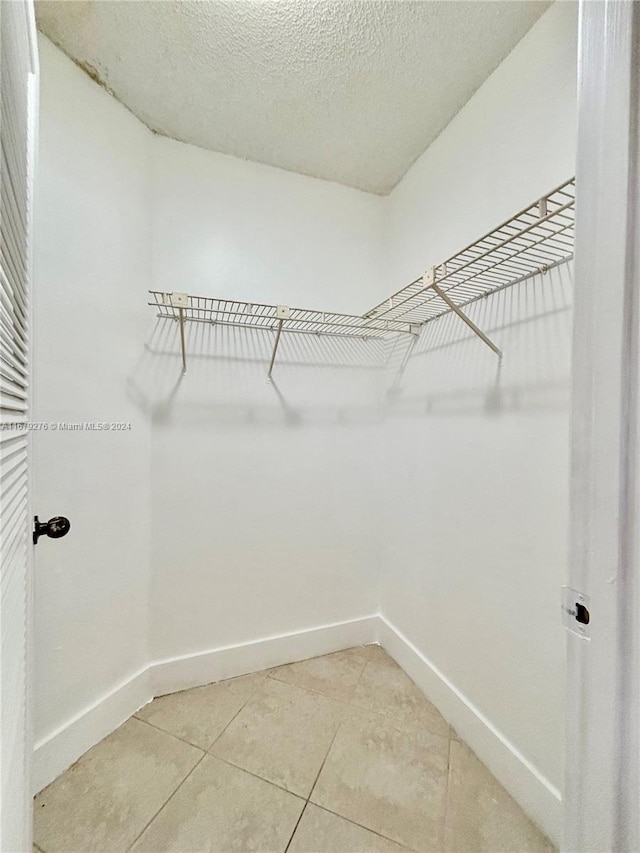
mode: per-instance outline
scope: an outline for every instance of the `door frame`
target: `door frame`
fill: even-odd
[[[34,569],[32,538],[33,522],[32,499],[32,442],[28,423],[33,401],[32,372],[33,357],[32,316],[33,294],[33,244],[34,194],[38,136],[39,66],[34,0],[13,0],[8,35],[27,67],[26,80],[22,77],[23,69],[13,69],[18,86],[26,85],[27,105],[27,126],[24,130],[26,162],[24,190],[27,198],[25,230],[26,355],[27,382],[25,398],[27,411],[23,414],[26,431],[26,494],[24,528],[20,537],[24,545],[24,565],[21,569],[24,594],[23,625],[8,620],[11,629],[6,637],[22,652],[24,680],[22,695],[15,696],[15,713],[22,716],[22,730],[19,736],[21,742],[0,743],[0,760],[10,764],[10,755],[19,751],[21,757],[16,762],[20,778],[16,778],[17,795],[11,809],[3,808],[6,804],[0,804],[0,847],[13,850],[32,850],[32,805],[31,772],[33,756],[33,655],[34,633],[33,625]],[[6,5],[0,15],[8,13]],[[10,710],[13,714],[13,693]],[[0,84],[8,85],[4,78]]]
[[[29,852],[33,846],[33,777],[35,690],[34,680],[35,630],[34,614],[35,610],[35,550],[32,538],[34,513],[33,504],[34,460],[32,431],[28,435],[27,534],[27,563],[26,646],[25,650],[26,672],[26,754],[28,758],[24,773],[26,782],[25,800],[26,820],[25,836]],[[28,189],[30,200],[27,226],[28,230],[29,328],[29,377],[28,412],[32,417],[34,394],[34,344],[33,327],[34,283],[34,235],[36,180],[39,138],[39,108],[40,74],[37,29],[34,0],[23,0],[27,21],[31,67],[29,82],[28,174]]]
[[[638,700],[639,654],[640,646],[638,560],[640,553],[640,210],[640,131],[640,3],[612,0],[580,0],[576,235],[572,389],[570,541],[568,586],[589,597],[590,639],[567,632],[566,737],[563,850],[569,853],[638,850],[640,846],[638,788],[640,706]]]

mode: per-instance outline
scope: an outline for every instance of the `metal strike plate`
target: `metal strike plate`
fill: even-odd
[[[179,308],[188,308],[189,302],[189,295],[185,293],[172,293],[168,294],[172,307]]]
[[[288,319],[291,314],[291,310],[288,306],[278,305],[276,308],[276,315],[278,319]]]
[[[562,618],[564,627],[568,630],[584,639],[590,639],[591,634],[590,625],[591,620],[590,611],[590,597],[578,591],[568,587],[562,587]]]

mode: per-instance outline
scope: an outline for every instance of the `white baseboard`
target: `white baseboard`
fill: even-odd
[[[153,695],[157,696],[229,678],[344,649],[352,646],[376,642],[379,618],[376,614],[338,623],[329,624],[306,630],[277,635],[249,642],[212,649],[204,652],[168,659],[151,664],[149,669]]]
[[[560,791],[480,712],[478,708],[392,624],[382,614],[379,618],[378,641],[411,678],[517,802],[543,832],[559,847],[562,833],[562,804]]]
[[[124,722],[139,708],[151,699],[148,675],[148,668],[144,667],[124,680],[53,732],[36,742],[34,749],[31,779],[34,794],[40,791],[70,766],[89,749],[113,731]]]
[[[32,773],[35,794],[55,779],[88,750],[120,725],[155,696],[161,695],[340,650],[352,646],[376,642],[378,638],[379,617],[374,614],[347,621],[319,626],[311,629],[268,637],[244,643],[216,648],[202,652],[154,662],[126,679],[56,730],[38,741],[34,749]]]

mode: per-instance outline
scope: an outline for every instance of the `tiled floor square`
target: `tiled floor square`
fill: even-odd
[[[235,851],[262,853],[283,853],[305,804],[304,800],[211,756],[207,755],[144,832],[132,849],[152,853],[188,853],[199,850],[203,853],[225,853]]]
[[[273,679],[268,679],[245,706],[213,746],[212,753],[300,796],[307,797],[316,778],[346,709],[338,703],[319,695]]]
[[[353,694],[352,702],[367,710],[379,711],[391,717],[399,725],[424,729],[448,736],[448,724],[415,684],[393,660],[377,646],[378,651],[371,654]]]
[[[87,853],[91,851],[125,851],[203,756],[203,752],[136,719],[132,718],[85,754],[80,760],[36,797],[34,805],[34,842],[46,853]]]
[[[422,851],[438,851],[442,849],[446,795],[449,738],[426,730],[400,729],[382,714],[362,712],[351,716],[343,723],[330,751],[311,796],[311,801],[406,846]]]
[[[445,849],[447,853],[547,853],[552,853],[554,848],[468,747],[465,743],[452,740],[450,760],[448,800],[445,836]]]
[[[248,675],[159,697],[138,711],[137,717],[198,747],[207,750],[264,681],[264,675]]]
[[[363,646],[282,666],[272,671],[271,677],[324,695],[334,699],[347,701],[352,695],[367,660]]]

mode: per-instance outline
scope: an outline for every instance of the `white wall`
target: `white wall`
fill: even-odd
[[[186,145],[163,137],[155,137],[152,152],[154,179],[154,202],[153,283],[157,289],[177,290],[179,284],[191,293],[249,300],[269,300],[294,306],[360,313],[373,292],[385,294],[384,198],[339,185]]]
[[[127,110],[99,88],[44,38],[40,38],[41,70],[40,140],[35,203],[34,310],[34,418],[42,422],[131,421],[130,432],[48,431],[34,433],[34,509],[42,519],[64,514],[71,520],[71,532],[62,540],[41,539],[35,551],[35,690],[35,731],[37,744],[147,662],[147,616],[150,515],[149,487],[150,433],[147,418],[131,399],[127,384],[139,353],[148,318],[144,303],[150,279],[148,210],[150,186],[146,158],[149,133]]]
[[[399,286],[410,281],[531,203],[539,195],[566,181],[575,171],[577,3],[560,1],[552,5],[402,179],[388,198],[389,279]]]
[[[385,558],[382,612],[550,784],[560,789],[562,777],[564,640],[559,615],[559,589],[565,581],[568,490],[568,395],[570,332],[571,273],[565,266],[470,306],[470,314],[505,352],[503,363],[451,315],[425,329],[402,381],[402,393],[388,408]],[[562,2],[552,6],[402,180],[389,198],[390,262],[392,279],[409,281],[574,174],[577,7]]]
[[[152,483],[153,531],[152,653],[157,659],[345,620],[378,610],[375,471],[369,462],[381,454],[374,381],[383,356],[378,342],[319,340],[284,334],[271,383],[266,378],[275,333],[257,331],[252,335],[232,330],[193,325],[188,328],[188,371],[180,383],[177,330],[159,324],[153,331],[153,349],[172,350],[173,356],[151,355],[141,367],[141,383],[150,395],[153,424]],[[154,140],[153,286],[158,289],[347,311],[362,311],[383,283],[383,199],[347,188],[158,138]]]
[[[378,342],[319,340],[284,335],[272,384],[265,380],[274,334],[267,331],[245,336],[211,327],[188,326],[189,372],[181,379],[176,326],[158,323],[147,303],[149,287],[353,310],[383,285],[383,199],[336,185],[204,151],[154,136],[42,37],[41,150],[37,191],[36,266],[36,418],[47,421],[131,420],[133,430],[122,433],[48,431],[36,437],[35,506],[42,518],[62,513],[71,518],[72,532],[61,542],[42,540],[37,550],[37,739],[43,770],[35,775],[41,784],[115,720],[148,698],[134,676],[151,662],[355,619],[377,611],[378,552],[375,546],[375,474],[368,461],[381,453],[374,391],[383,353]]]

